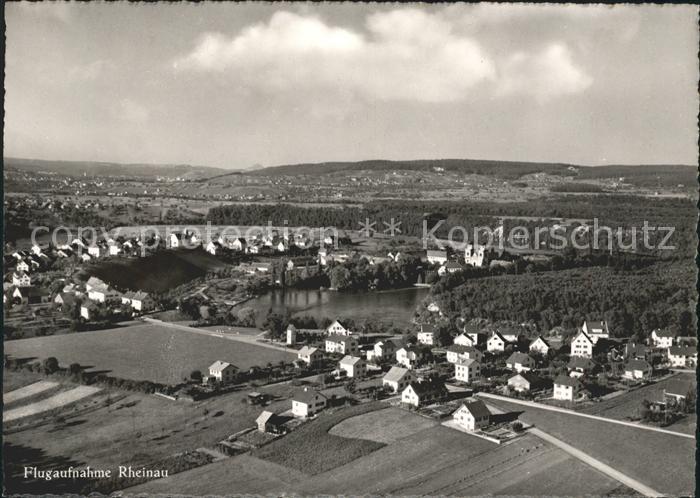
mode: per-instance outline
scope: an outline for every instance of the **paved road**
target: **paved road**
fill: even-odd
[[[529,432],[559,448],[585,463],[643,495],[653,497],[662,496],[663,494],[628,476],[620,472],[606,464],[564,442],[536,428],[530,428]]]
[[[223,339],[233,340],[236,341],[289,353],[297,353],[294,349],[259,341],[256,339],[261,335],[255,336],[230,334],[218,332],[210,330],[183,325],[170,322],[166,322],[151,318],[143,317],[144,321],[170,328],[181,330],[187,332]]]
[[[477,396],[506,402],[546,410],[557,412],[569,415],[593,419],[609,423],[617,424],[644,430],[652,431],[695,440],[694,435],[664,429],[638,423],[618,420],[579,412],[563,408],[547,405],[540,403],[516,399],[489,393],[478,393]]]

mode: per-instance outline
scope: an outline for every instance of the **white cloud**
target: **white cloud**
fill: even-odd
[[[147,122],[150,117],[150,111],[142,105],[128,98],[124,98],[115,105],[112,109],[112,114],[118,119],[126,121],[135,124],[141,124]]]
[[[175,69],[220,73],[234,79],[237,84],[275,91],[321,89],[362,95],[371,99],[428,102],[452,102],[466,99],[472,91],[479,90],[499,96],[517,93],[531,94],[540,99],[584,91],[592,81],[574,62],[571,52],[563,43],[554,44],[541,53],[523,52],[506,56],[490,54],[473,36],[461,32],[463,18],[449,15],[450,9],[433,14],[414,8],[402,8],[391,11],[370,14],[366,20],[364,31],[329,25],[319,18],[286,12],[276,12],[268,22],[249,26],[233,37],[218,33],[205,33],[190,53],[173,62]]]
[[[48,1],[44,2],[20,2],[14,5],[23,12],[36,17],[44,17],[44,18],[57,20],[66,24],[70,22],[72,18],[72,7],[69,2],[61,1]]]
[[[108,73],[116,68],[115,64],[109,60],[104,60],[100,59],[87,64],[78,65],[72,68],[68,72],[68,77],[71,80],[86,81],[93,81]]]
[[[353,91],[370,97],[388,100],[403,99],[433,102],[450,101],[463,97],[468,90],[478,83],[493,77],[495,73],[493,64],[474,40],[452,35],[449,26],[435,17],[412,8],[369,16],[367,23],[369,37],[345,28],[327,26],[321,19],[282,12],[275,13],[268,23],[251,26],[232,39],[217,33],[206,34],[191,53],[175,62],[177,68],[230,72],[237,80],[277,90],[316,87],[327,87]]]
[[[581,92],[592,84],[592,78],[574,65],[569,49],[564,44],[556,43],[544,48],[541,52],[533,54],[522,52],[515,53],[506,60],[502,67],[496,92],[502,95],[523,94],[534,95],[540,102],[552,98]]]

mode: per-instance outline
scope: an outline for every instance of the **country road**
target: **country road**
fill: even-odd
[[[170,328],[212,337],[236,341],[289,353],[296,353],[295,349],[276,345],[265,342],[257,341],[259,335],[255,336],[247,335],[241,335],[217,332],[215,331],[178,324],[170,322],[166,322],[156,319],[144,317],[144,321]]]
[[[663,494],[628,476],[620,472],[606,464],[562,441],[548,434],[537,428],[532,427],[529,432],[561,449],[576,458],[614,479],[645,496],[655,497],[664,495]]]
[[[545,441],[561,449],[575,458],[590,466],[604,474],[645,496],[662,496],[662,494],[637,480],[619,471],[588,454],[541,430],[535,427],[529,427],[527,431]],[[486,404],[492,414],[501,414],[506,412],[491,404]]]
[[[481,392],[476,395],[485,398],[492,399],[539,409],[557,412],[573,416],[588,418],[609,423],[617,424],[644,430],[652,431],[695,440],[694,435],[669,430],[637,423],[613,419],[595,415],[588,414],[535,402],[527,401],[504,396]]]

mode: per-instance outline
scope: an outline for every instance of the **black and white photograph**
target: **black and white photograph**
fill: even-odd
[[[4,496],[507,496],[682,497],[695,496],[697,419],[699,12],[696,4],[244,2],[9,1],[4,6],[2,487]]]

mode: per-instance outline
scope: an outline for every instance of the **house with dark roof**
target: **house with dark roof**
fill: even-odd
[[[481,362],[483,358],[483,353],[474,347],[455,344],[446,347],[446,358],[449,363],[456,363],[463,359],[472,359]]]
[[[359,352],[357,339],[349,336],[332,335],[325,338],[325,351],[328,353],[339,353],[345,355],[357,355]]]
[[[574,338],[571,342],[570,348],[570,355],[573,356],[592,358],[593,354],[594,341],[585,331],[581,330]]]
[[[544,356],[547,355],[551,347],[547,340],[546,340],[540,335],[530,343],[529,347],[529,351],[535,353],[539,354]]]
[[[563,375],[559,375],[554,381],[553,398],[556,399],[570,401],[574,401],[578,396],[583,387],[580,381],[575,378]]]
[[[436,341],[436,330],[434,326],[430,324],[421,324],[420,330],[417,334],[417,339],[418,343],[428,345],[434,345]]]
[[[493,331],[491,336],[487,342],[487,351],[492,352],[501,352],[505,351],[506,345],[510,344],[501,333],[497,331]]]
[[[287,420],[287,418],[278,415],[273,412],[265,410],[260,414],[256,420],[258,431],[270,434],[280,434],[286,432],[284,424]]]
[[[664,391],[664,399],[668,401],[669,399],[676,401],[686,400],[691,395],[696,392],[697,387],[695,383],[689,380],[675,379],[670,379],[666,384]]]
[[[333,335],[346,336],[352,335],[353,333],[349,328],[347,324],[338,320],[336,320],[327,327],[326,331],[329,336]]]
[[[461,427],[468,431],[472,432],[488,426],[490,418],[490,412],[482,400],[473,400],[463,403],[453,414],[453,420]]]
[[[520,352],[513,352],[506,361],[506,366],[507,368],[517,372],[526,372],[531,370],[535,367],[535,363],[534,359],[527,354]]]
[[[581,377],[593,373],[597,365],[589,358],[572,356],[568,364],[567,368],[571,377]]]
[[[630,379],[647,379],[651,377],[652,371],[652,366],[645,360],[632,359],[626,364],[624,368],[624,372],[623,377]]]
[[[673,367],[695,367],[697,364],[697,348],[693,346],[672,346],[668,348],[667,352],[669,364]]]
[[[607,322],[603,321],[585,320],[582,326],[581,330],[587,334],[595,345],[599,339],[608,339],[610,335]]]
[[[652,343],[655,347],[662,348],[669,348],[674,344],[676,336],[676,332],[669,328],[663,329],[657,329],[653,330],[650,337]]]
[[[444,383],[438,379],[429,379],[419,382],[412,382],[402,391],[401,398],[402,403],[417,407],[436,402],[446,397],[448,393]]]
[[[327,399],[324,395],[317,391],[307,388],[302,391],[296,393],[292,398],[292,412],[295,417],[305,418],[313,416],[324,409],[327,404]]]
[[[647,359],[648,351],[647,347],[643,344],[635,343],[626,343],[624,350],[624,357],[627,359],[636,359],[643,360]]]

